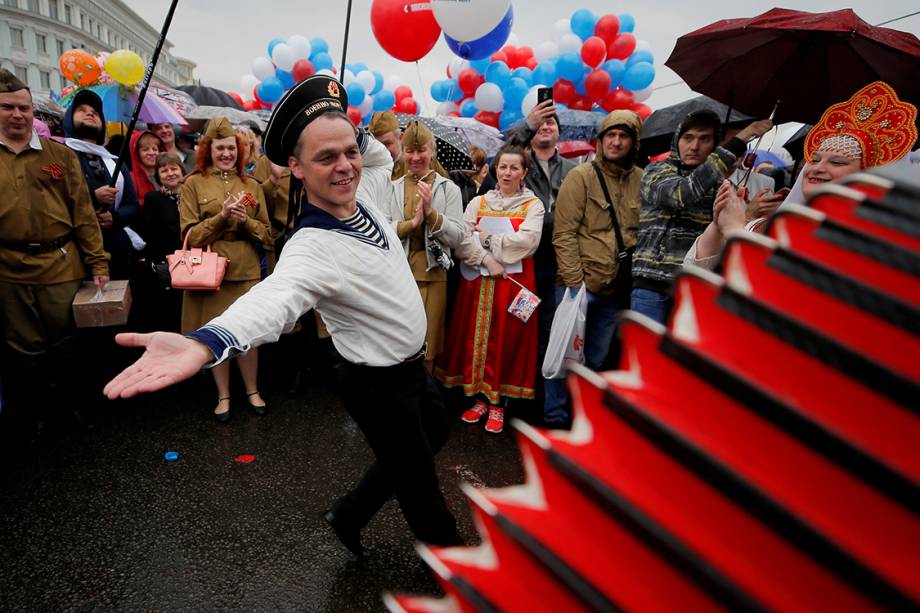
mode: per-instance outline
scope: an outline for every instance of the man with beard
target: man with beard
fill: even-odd
[[[103,147],[105,139],[105,120],[101,98],[90,90],[81,90],[75,97],[64,118],[65,144],[77,153],[103,235],[104,247],[111,257],[110,263],[111,277],[115,279],[128,279],[131,271],[132,249],[139,252],[145,247],[143,241],[129,226],[139,215],[139,207],[132,181],[126,167],[119,174],[115,187],[109,187],[116,158]]]
[[[565,292],[577,292],[584,283],[587,294],[587,308],[584,352],[586,366],[598,371],[609,352],[614,334],[617,312],[629,306],[629,276],[631,264],[630,253],[635,249],[640,207],[639,188],[644,171],[635,166],[642,120],[634,111],[616,110],[607,115],[601,125],[595,161],[581,164],[568,174],[559,191],[552,239],[558,264],[556,303],[562,302]],[[565,427],[571,418],[564,379],[547,379],[545,383],[544,420],[549,427]]]
[[[70,407],[68,399],[53,396],[56,388],[65,396],[71,394],[74,373],[72,301],[83,280],[90,275],[100,288],[108,281],[108,269],[99,226],[79,163],[72,151],[56,142],[39,138],[32,128],[32,96],[26,85],[8,71],[0,69],[0,190],[5,195],[0,201],[0,330],[0,365],[8,403],[3,412],[4,422],[17,410],[23,421],[42,422],[46,409]],[[15,436],[19,430],[2,425],[0,431]]]

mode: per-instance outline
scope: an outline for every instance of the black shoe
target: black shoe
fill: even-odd
[[[248,400],[249,407],[255,415],[259,416],[263,416],[267,414],[267,404],[257,405],[253,404],[252,402]],[[255,395],[259,394],[258,390],[247,394],[247,398],[250,398]]]
[[[333,511],[326,511],[323,515],[324,520],[332,529],[335,533],[339,541],[352,553],[359,558],[364,556],[365,550],[360,541],[360,532],[352,532],[345,528],[338,519]]]
[[[229,409],[222,413],[214,413],[214,418],[220,423],[225,424],[229,422],[231,418],[231,414]],[[229,400],[231,398],[228,397],[224,398],[219,398],[219,403],[225,400]]]

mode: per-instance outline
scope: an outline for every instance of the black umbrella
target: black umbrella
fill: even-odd
[[[228,107],[242,111],[246,110],[237,101],[224,91],[210,87],[198,85],[183,85],[176,88],[186,93],[199,105],[222,107]]]
[[[651,157],[670,150],[673,135],[685,117],[691,113],[706,110],[712,111],[723,120],[726,127],[741,127],[751,122],[754,118],[733,110],[729,116],[729,107],[706,96],[700,96],[671,106],[656,110],[641,127],[641,152]]]
[[[801,160],[804,156],[804,143],[810,130],[814,126],[805,124],[787,140],[783,146],[792,156],[794,160]]]
[[[471,170],[473,166],[469,153],[470,144],[462,132],[457,128],[440,123],[437,119],[410,114],[396,113],[399,128],[404,129],[413,121],[417,121],[430,128],[436,140],[437,154],[437,159],[447,171],[458,170]]]

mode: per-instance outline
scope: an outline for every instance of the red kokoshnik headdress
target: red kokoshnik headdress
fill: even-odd
[[[857,91],[848,101],[833,105],[826,110],[819,121],[808,134],[804,146],[806,160],[810,160],[827,140],[833,149],[847,153],[848,145],[858,143],[861,155],[862,168],[869,168],[898,160],[911,150],[918,137],[918,132],[915,124],[918,112],[913,104],[899,100],[894,90],[883,81],[876,81]]]

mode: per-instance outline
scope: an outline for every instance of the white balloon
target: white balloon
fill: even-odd
[[[567,34],[572,34],[570,22],[570,19],[560,19],[555,22],[553,26],[553,30],[554,32],[553,36],[554,40],[558,43],[563,36]]]
[[[318,71],[317,70],[315,74],[319,75],[323,75],[333,77],[337,76],[329,69],[322,69]]]
[[[456,79],[461,71],[470,66],[469,61],[463,59],[458,57],[456,57],[451,60],[449,64],[451,77]]]
[[[343,84],[347,86],[351,84],[351,83],[355,81],[355,74],[349,69],[345,69],[343,75],[343,81],[342,79]]]
[[[512,31],[509,35],[507,40],[505,44],[510,45],[516,47],[520,45],[520,40],[517,34]]]
[[[374,101],[372,96],[366,95],[363,101],[358,107],[361,113],[362,117],[366,115],[372,111],[373,107]]]
[[[524,117],[526,117],[537,103],[538,90],[543,86],[533,86],[525,96],[521,104],[521,112]]]
[[[291,71],[296,60],[295,59],[292,49],[285,43],[279,43],[274,48],[272,52],[272,61],[277,67],[284,71]]]
[[[435,19],[445,33],[452,38],[458,41],[472,41],[480,38],[492,31],[505,16],[512,0],[431,0],[431,5]]]
[[[250,73],[242,76],[240,81],[241,89],[241,94],[244,99],[251,99],[253,91],[260,83],[260,80]]]
[[[370,92],[374,90],[376,84],[376,80],[372,72],[368,70],[364,70],[359,72],[355,77],[356,81],[361,84],[364,88],[366,92]]]
[[[633,95],[636,102],[644,102],[650,98],[653,92],[653,88],[650,86],[640,90],[633,91]]]
[[[252,67],[252,74],[260,81],[275,76],[275,69],[270,59],[263,57],[258,57],[253,60]]]
[[[292,35],[287,41],[287,43],[290,47],[294,55],[295,60],[308,59],[312,50],[310,41],[306,38],[300,35]]]
[[[384,89],[391,91],[395,91],[396,88],[403,84],[403,80],[400,76],[396,75],[390,75],[385,81],[385,85]]]
[[[436,115],[448,115],[452,112],[459,112],[459,107],[456,103],[448,101],[440,103],[436,109]]]
[[[534,52],[534,57],[538,62],[542,62],[551,59],[559,54],[559,48],[557,44],[551,41],[547,41],[540,44]]]
[[[477,107],[481,110],[492,112],[501,112],[504,106],[504,96],[499,86],[493,83],[487,82],[478,87],[475,94],[475,102]]]
[[[644,50],[651,51],[651,47],[649,42],[645,40],[637,40],[635,51]]]
[[[579,53],[584,42],[576,35],[571,33],[562,36],[559,41],[559,48],[560,52],[572,51]]]

